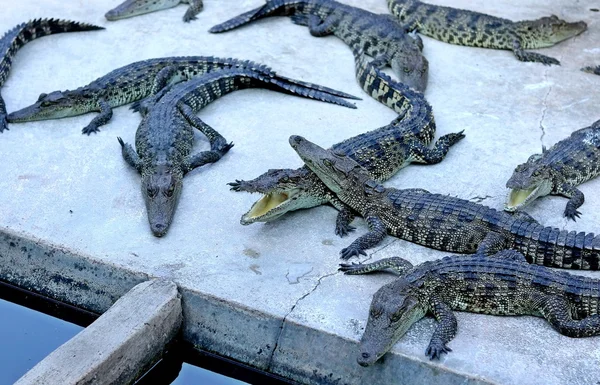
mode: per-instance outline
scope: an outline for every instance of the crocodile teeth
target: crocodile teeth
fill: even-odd
[[[289,194],[282,192],[280,193],[272,193],[265,195],[253,205],[251,210],[243,217],[249,219],[259,217],[265,214],[289,199]]]
[[[510,189],[508,197],[505,207],[506,210],[514,210],[530,199],[530,197],[535,197],[539,187],[528,189]]]

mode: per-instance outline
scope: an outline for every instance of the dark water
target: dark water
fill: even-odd
[[[37,297],[21,293],[6,295],[6,287],[0,289],[0,385],[12,384],[51,352],[82,330],[83,327],[23,306],[1,299],[6,298],[73,321],[83,325],[93,322],[96,315],[82,313],[78,310],[66,308],[62,304],[50,303]],[[177,342],[159,363],[139,380],[138,384],[165,385],[243,385],[248,383],[257,384],[282,385],[288,382],[222,358],[206,353],[198,353],[193,347]],[[204,369],[198,366],[208,367],[216,372]],[[245,382],[229,377],[229,375],[249,382]],[[192,362],[193,366],[184,361]]]

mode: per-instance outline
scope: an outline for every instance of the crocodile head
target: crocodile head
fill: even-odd
[[[541,154],[534,154],[529,158],[527,162],[517,166],[512,176],[507,182],[506,186],[509,190],[505,206],[505,211],[515,211],[527,205],[537,198],[543,196],[547,195],[553,190],[553,172],[550,166],[540,163],[542,156]]]
[[[113,21],[126,18],[174,7],[184,1],[180,0],[127,0],[115,8],[110,10],[105,14],[105,18],[110,21]]]
[[[142,192],[146,205],[149,223],[153,234],[159,238],[165,235],[171,223],[182,189],[184,173],[173,169],[169,166],[163,165],[157,165],[152,172],[142,172]]]
[[[292,135],[289,140],[292,147],[298,154],[304,162],[319,178],[327,187],[341,199],[344,200],[339,194],[343,192],[344,196],[352,197],[352,207],[355,208],[372,199],[377,199],[380,195],[385,193],[385,187],[372,180],[367,170],[362,167],[355,161],[341,152],[333,150],[326,150],[300,136]]]
[[[82,94],[79,94],[72,91],[55,91],[49,94],[42,93],[35,104],[9,114],[8,117],[9,122],[23,122],[62,118],[80,115],[89,112],[96,110],[95,106]]]
[[[578,35],[587,29],[587,24],[582,21],[570,23],[563,20],[554,15],[548,17],[544,17],[534,20],[528,20],[515,23],[517,30],[522,38],[522,42],[523,48],[542,48],[551,46],[574,36]]]
[[[406,332],[413,324],[425,316],[427,310],[412,292],[410,284],[404,279],[400,278],[379,289],[374,295],[371,303],[366,327],[360,342],[360,352],[357,360],[360,365],[365,367],[371,365],[381,358]]]
[[[419,35],[411,36],[407,39],[413,39],[413,43],[409,44],[403,44],[393,50],[394,52],[391,57],[390,64],[399,81],[410,87],[419,91],[424,92],[428,82],[428,77],[429,63],[422,53],[423,46]]]
[[[288,169],[272,169],[250,181],[242,181],[238,180],[229,184],[232,190],[264,194],[261,198],[253,204],[249,211],[243,215],[240,222],[245,226],[256,222],[266,222],[274,220],[291,211],[317,206],[323,203],[323,200],[314,195],[316,190],[315,182],[321,183],[310,172],[308,168],[304,167],[296,170]]]

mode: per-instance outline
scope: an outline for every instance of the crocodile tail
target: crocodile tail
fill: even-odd
[[[312,2],[309,0],[270,0],[264,5],[241,14],[220,24],[214,26],[208,31],[211,33],[220,33],[232,30],[247,24],[253,21],[272,16],[287,16],[304,12],[306,7]]]
[[[436,127],[431,105],[427,101],[422,93],[400,82],[394,80],[371,63],[364,53],[362,49],[354,49],[356,76],[358,82],[365,92],[378,101],[394,110],[399,115],[390,125],[401,128],[404,133],[410,132],[425,143],[429,143],[435,135],[435,131]]]
[[[525,221],[515,221],[511,226],[510,231],[515,239],[513,247],[522,252],[530,263],[541,265],[568,269],[599,270],[600,264],[600,236],[596,236],[592,233],[562,230],[550,227],[546,227],[535,222]]]

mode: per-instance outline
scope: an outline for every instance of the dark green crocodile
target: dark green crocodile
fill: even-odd
[[[386,180],[402,168],[413,162],[428,164],[434,164],[442,161],[451,146],[465,136],[461,133],[445,135],[436,142],[432,150],[427,147],[435,135],[435,123],[431,107],[421,93],[393,80],[371,64],[363,54],[355,52],[357,78],[364,90],[374,98],[397,112],[400,116],[390,124],[346,140],[333,146],[335,150],[347,154],[369,170],[372,177],[378,180]],[[241,219],[242,224],[271,221],[291,211],[314,207],[328,202],[340,211],[337,219],[336,233],[342,236],[352,229],[349,225],[355,215],[305,166],[298,169],[280,169],[270,170],[253,180],[231,182],[232,190],[264,194]]]
[[[66,20],[52,19],[36,19],[18,25],[6,32],[0,40],[0,87],[2,87],[8,78],[14,57],[19,49],[29,42],[37,38],[54,34],[69,32],[100,30],[105,28],[89,24]],[[7,114],[5,102],[0,94],[0,133],[8,129],[7,124]]]
[[[598,66],[587,66],[581,69],[583,72],[592,73],[590,74],[600,75],[600,65]]]
[[[590,126],[573,132],[569,137],[557,143],[549,149],[543,149],[542,154],[533,154],[526,163],[517,166],[512,176],[507,182],[506,187],[510,189],[505,206],[505,210],[512,211],[523,208],[537,198],[550,194],[563,196],[570,198],[563,213],[565,217],[575,220],[581,213],[577,210],[584,202],[584,194],[575,187],[599,175],[600,175],[600,119]]]
[[[48,94],[41,94],[37,102],[30,106],[12,113],[8,117],[9,122],[23,122],[71,117],[95,111],[101,112],[82,131],[85,135],[98,132],[100,126],[108,123],[112,116],[112,108],[138,101],[150,95],[156,94],[159,89],[156,80],[159,72],[170,79],[161,80],[160,84],[189,79],[212,71],[229,68],[239,68],[252,67],[256,63],[229,58],[219,58],[207,56],[192,56],[188,57],[174,57],[158,58],[135,62],[112,71],[87,85],[72,91],[55,91]],[[324,87],[291,79],[286,79],[301,86],[315,89],[320,95],[324,93],[345,98],[359,99],[350,95]],[[346,102],[333,97],[330,101],[347,106],[351,106]]]
[[[543,317],[561,334],[576,338],[600,335],[600,280],[556,271],[545,267],[528,264],[522,254],[512,250],[504,250],[490,257],[479,254],[472,256],[452,256],[433,261],[429,261],[414,267],[406,260],[399,258],[390,258],[367,264],[342,265],[340,269],[348,274],[362,274],[390,268],[402,276],[376,291],[371,303],[367,325],[360,342],[359,365],[366,366],[373,364],[392,348],[411,326],[427,314],[433,315],[438,323],[425,353],[433,360],[452,350],[447,345],[454,337],[457,331],[457,321],[452,310],[504,316],[525,315]]]
[[[527,216],[515,217],[508,213],[455,197],[431,193],[422,189],[401,189],[386,188],[374,180],[367,171],[351,158],[340,152],[326,150],[299,136],[291,136],[290,143],[305,163],[341,201],[364,217],[371,231],[357,239],[348,247],[341,251],[342,258],[346,259],[366,253],[366,249],[376,246],[385,238],[387,233],[402,239],[432,248],[445,251],[470,254],[480,252],[489,255],[505,249],[514,249],[524,254],[530,263],[562,268],[598,270],[600,261],[600,237],[590,233],[563,230],[544,226]]]
[[[115,8],[110,10],[105,14],[105,18],[110,21],[114,21],[122,19],[136,16],[177,6],[179,4],[189,4],[189,7],[183,17],[184,22],[188,22],[197,18],[196,15],[203,10],[203,0],[127,0]]]
[[[560,63],[557,59],[525,50],[549,47],[581,33],[587,29],[586,23],[582,21],[570,23],[560,19],[554,15],[537,19],[514,22],[509,20],[472,11],[430,4],[415,0],[387,0],[389,9],[408,30],[416,30],[425,35],[444,42],[461,45],[496,49],[511,50],[518,60],[528,62],[538,62],[548,65]]]
[[[223,95],[239,89],[259,87],[319,100],[343,104],[341,99],[311,87],[306,87],[278,75],[266,66],[246,61],[247,65],[243,68],[232,68],[208,73],[185,82],[167,86],[173,71],[166,67],[157,76],[157,84],[158,94],[140,104],[139,108],[143,115],[143,119],[136,133],[136,149],[120,140],[124,159],[142,175],[142,193],[145,200],[150,226],[154,235],[159,237],[165,235],[172,220],[182,187],[183,177],[192,170],[205,164],[217,162],[231,147],[222,136],[198,118],[194,113]],[[191,154],[194,142],[194,127],[208,136],[212,150]]]
[[[353,49],[361,49],[368,55],[375,59],[374,63],[379,69],[389,64],[401,82],[420,91],[424,91],[427,85],[428,73],[428,62],[422,54],[423,45],[420,38],[407,35],[393,16],[385,14],[375,14],[359,8],[353,7],[331,0],[270,0],[263,6],[252,10],[211,28],[209,32],[216,33],[224,32],[263,18],[273,16],[290,16],[294,23],[308,26],[311,34],[319,37],[333,34],[342,40]]]

